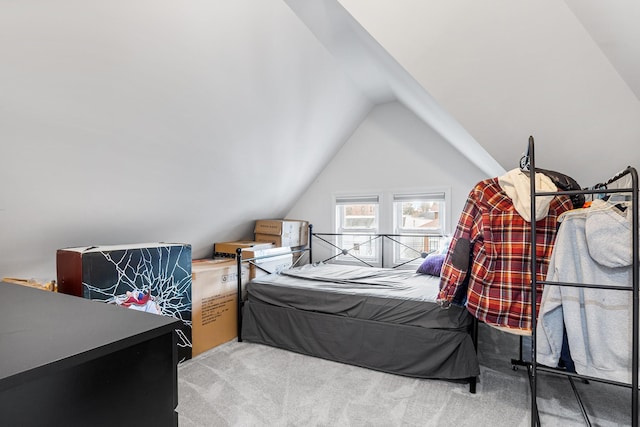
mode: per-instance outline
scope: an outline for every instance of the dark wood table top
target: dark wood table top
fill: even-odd
[[[141,312],[105,303],[4,282],[0,282],[0,391],[42,375],[71,367],[170,332],[179,327],[180,323],[176,318]]]

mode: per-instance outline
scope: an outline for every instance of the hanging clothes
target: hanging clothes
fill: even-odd
[[[442,268],[439,298],[441,304],[464,304],[472,315],[485,323],[520,334],[531,331],[531,261],[530,188],[529,175],[515,169],[502,176],[481,181],[470,191]],[[536,201],[535,219],[537,230],[536,252],[538,259],[536,275],[540,281],[544,278],[555,238],[558,215],[573,208],[571,201],[567,196],[541,196]],[[540,173],[535,173],[536,190],[542,192],[553,192],[558,190],[548,177]],[[543,291],[540,284],[537,301],[538,305]]]
[[[632,295],[629,291],[547,285],[544,289],[537,328],[537,359],[539,363],[553,367],[557,366],[562,346],[563,327],[565,327],[569,346],[576,371],[580,374],[631,383]],[[589,208],[575,210],[562,215],[556,242],[550,261],[547,279],[549,281],[631,287],[632,261],[632,215],[630,205],[616,205],[596,198]]]

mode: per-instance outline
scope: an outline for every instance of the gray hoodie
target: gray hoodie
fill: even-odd
[[[537,328],[537,362],[555,368],[559,360],[563,335],[563,323],[566,327],[570,351],[578,373],[627,383],[631,382],[632,293],[628,291],[595,289],[546,285],[543,293]],[[573,210],[563,214],[550,261],[547,280],[554,281],[631,287],[632,239],[631,207],[623,211],[613,205],[601,200],[595,200],[590,208]]]

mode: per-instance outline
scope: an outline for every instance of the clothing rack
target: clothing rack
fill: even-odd
[[[532,218],[535,216],[537,196],[589,194],[631,193],[632,211],[632,287],[615,287],[591,284],[538,281],[536,277],[536,231],[535,221],[531,222],[531,282],[532,296],[531,301],[532,323],[531,362],[527,367],[531,390],[531,426],[541,426],[537,405],[537,384],[538,372],[544,372],[566,376],[571,385],[578,403],[586,425],[591,425],[588,415],[573,381],[575,377],[587,381],[592,381],[604,383],[631,389],[631,426],[638,427],[638,378],[639,356],[638,322],[639,318],[639,240],[638,231],[639,227],[638,214],[638,175],[636,169],[628,166],[626,169],[617,173],[605,183],[609,184],[625,176],[630,175],[632,179],[632,186],[628,188],[618,188],[614,189],[598,188],[570,191],[544,192],[536,193],[535,184],[535,179],[530,179],[531,206]],[[536,304],[538,283],[545,285],[570,286],[608,290],[619,290],[632,291],[633,295],[632,318],[632,360],[631,364],[632,380],[631,384],[582,375],[537,365],[537,346],[536,337],[537,319]],[[527,161],[521,160],[521,165],[525,164],[529,166],[529,170],[535,171],[535,154],[533,137],[530,135],[526,155]]]

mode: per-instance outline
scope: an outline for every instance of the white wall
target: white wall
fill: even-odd
[[[101,1],[57,0],[46,2],[27,0],[0,4],[0,159],[0,276],[55,278],[55,250],[62,247],[159,241],[192,243],[194,257],[210,256],[213,242],[251,237],[254,219],[283,216],[361,121],[371,106],[312,34],[282,0],[227,0],[207,1],[131,0]]]
[[[461,125],[458,120],[442,107],[436,99],[389,53],[383,47],[337,0],[284,0],[327,48],[361,89],[377,104],[398,100],[406,106],[456,148],[474,164],[490,175],[501,175],[506,171]],[[402,29],[395,25],[389,25],[389,21],[384,21],[385,26],[403,33]],[[399,5],[388,1],[384,4],[393,9]],[[367,0],[366,7],[376,8]],[[414,45],[416,40],[408,40],[409,45]],[[404,3],[399,7],[406,7],[408,3]],[[416,4],[409,5],[415,10]]]
[[[548,0],[438,0],[422,1],[338,0],[353,16],[438,102],[451,115],[507,170],[515,168],[531,134],[536,138],[536,166],[563,172],[573,177],[583,186],[590,186],[607,178],[628,165],[640,167],[640,101],[588,31],[596,26],[583,24],[571,10],[581,11],[596,19],[609,36],[617,32],[616,23],[623,27],[640,21],[640,7],[631,6],[631,2],[598,2],[600,9],[585,11],[595,2],[570,1],[572,9],[564,1]],[[624,52],[640,58],[640,39],[623,41]],[[609,51],[616,51],[616,37],[607,41]],[[631,60],[622,68],[634,68]],[[596,39],[602,40],[603,34],[595,34]]]
[[[308,220],[314,225],[314,232],[334,232],[332,220],[333,216],[332,203],[335,194],[354,192],[358,193],[367,192],[389,194],[397,192],[449,187],[451,191],[450,231],[454,230],[469,192],[475,184],[488,177],[413,113],[397,101],[377,106],[373,109],[347,142],[288,213],[287,217]],[[390,233],[394,231],[388,228],[380,231]]]

